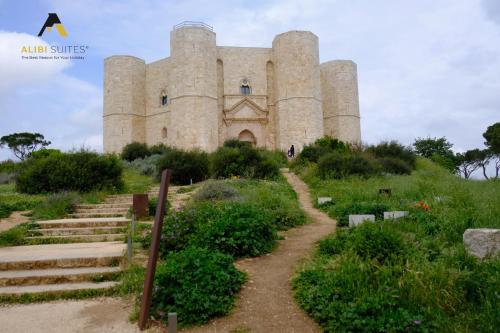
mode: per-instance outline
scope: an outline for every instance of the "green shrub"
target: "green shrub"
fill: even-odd
[[[66,191],[79,191],[86,192],[94,190],[109,189],[119,189],[123,187],[122,177],[122,167],[118,158],[111,155],[100,155],[95,152],[83,151],[55,154],[51,154],[45,157],[36,157],[25,161],[17,177],[16,186],[18,191],[26,193],[40,193]]]
[[[247,143],[243,143],[236,140],[226,142],[227,145],[221,147],[211,155],[211,175],[217,178],[220,177],[228,178],[236,176],[240,176],[250,178],[276,178],[279,174],[279,169],[280,165],[275,156],[270,153],[265,153],[253,148]]]
[[[10,160],[7,160],[0,162],[0,173],[13,173],[17,170],[20,165],[20,163],[15,163],[14,161]]]
[[[173,253],[166,257],[165,261],[158,265],[155,276],[155,285],[152,304],[152,315],[166,320],[165,314],[176,311],[181,325],[200,324],[206,322],[213,317],[225,315],[231,310],[235,299],[235,295],[245,280],[245,275],[234,268],[232,257],[205,249],[191,247],[181,252]]]
[[[350,152],[349,146],[337,139],[336,139],[327,136],[322,138],[318,139],[312,144],[304,146],[301,152],[299,154],[297,159],[305,161],[313,162],[317,163],[321,157],[329,153],[336,152],[343,153]]]
[[[266,210],[262,210],[259,206],[250,203],[238,202],[225,203],[219,206],[220,213],[215,217],[198,226],[196,234],[193,240],[193,244],[197,246],[224,253],[236,257],[251,257],[258,256],[271,251],[275,244],[277,239],[277,234],[274,226],[271,222],[271,216]]]
[[[161,176],[161,172],[167,168],[172,170],[171,182],[174,184],[186,185],[192,182],[198,182],[208,178],[208,155],[204,152],[198,150],[186,151],[175,149],[170,149],[162,155],[157,164],[158,176],[158,180]]]
[[[379,165],[381,166],[381,170],[384,172],[392,174],[411,174],[412,168],[408,163],[398,158],[392,157],[384,157],[376,160]]]
[[[187,247],[191,240],[198,231],[198,228],[200,224],[208,223],[219,218],[221,210],[215,205],[208,202],[202,202],[180,211],[173,211],[166,216],[164,220],[164,224],[162,232],[160,247],[160,253],[161,257],[165,257],[170,251],[180,251]]]
[[[69,214],[73,212],[75,205],[80,202],[80,198],[77,193],[71,192],[62,192],[49,195],[45,201],[38,205],[33,209],[31,217],[36,220],[45,220],[62,218]]]
[[[193,197],[195,200],[200,201],[213,200],[211,201],[226,200],[234,200],[240,198],[240,194],[238,190],[225,182],[217,181],[209,181],[203,185],[203,187],[196,192]]]
[[[126,168],[130,168],[136,170],[141,174],[153,177],[157,176],[158,172],[157,166],[160,159],[161,159],[161,155],[155,154],[142,158],[138,158],[130,162],[123,160],[123,164]]]
[[[149,151],[151,155],[161,155],[166,152],[170,150],[171,148],[162,143],[161,143],[154,145],[149,148]]]
[[[398,159],[405,162],[411,169],[414,169],[416,164],[416,155],[411,148],[405,147],[394,140],[389,142],[382,142],[377,145],[371,146],[366,149],[367,152],[373,154],[377,158],[389,158]]]
[[[137,142],[133,142],[128,144],[122,149],[121,157],[125,160],[131,162],[129,161],[134,161],[135,159],[142,158],[142,159],[150,155],[151,154],[146,144]]]
[[[376,174],[377,170],[373,161],[360,154],[343,153],[333,152],[321,157],[318,162],[318,174],[323,179],[333,178],[338,179],[353,175],[368,177],[368,176]]]

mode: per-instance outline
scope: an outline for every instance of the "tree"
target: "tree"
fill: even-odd
[[[458,164],[457,172],[461,175],[463,175],[465,179],[469,179],[473,172],[477,170],[481,165],[479,159],[479,155],[480,149],[475,149],[473,150],[469,150],[462,154],[461,153],[457,153],[456,157]]]
[[[485,145],[489,148],[491,155],[491,159],[495,161],[495,179],[499,179],[500,167],[500,122],[498,122],[488,127],[485,133],[482,134],[485,139]]]
[[[478,167],[481,167],[483,172],[483,177],[484,175],[485,179],[489,179],[489,178],[486,173],[486,168],[493,156],[490,150],[488,149],[481,150],[479,149],[472,149],[474,150],[467,151],[466,154],[468,153],[470,157],[468,157],[471,162],[474,161],[477,163]]]
[[[458,162],[455,155],[451,149],[453,146],[453,144],[447,141],[446,137],[436,138],[431,138],[429,137],[425,139],[423,138],[417,138],[413,144],[416,153],[421,156],[428,158],[452,172],[456,172]]]
[[[44,136],[39,133],[35,133],[24,132],[20,133],[15,133],[8,135],[0,137],[0,147],[6,146],[11,149],[15,156],[21,160],[25,160],[26,158],[30,157],[32,153],[36,151],[51,144],[51,141],[44,140]]]
[[[485,138],[485,145],[495,154],[500,154],[500,122],[498,122],[488,127],[485,133],[483,133],[483,137]]]
[[[453,151],[450,149],[454,146],[444,137],[440,138],[431,138],[429,137],[425,139],[421,138],[417,138],[413,144],[415,150],[418,155],[428,158],[431,158],[433,154],[437,154],[445,157],[448,156],[453,155]]]

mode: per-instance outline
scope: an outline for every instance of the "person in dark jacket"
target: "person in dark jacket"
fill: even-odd
[[[289,151],[290,153],[290,157],[291,157],[293,158],[295,153],[294,149],[294,145],[292,144]]]

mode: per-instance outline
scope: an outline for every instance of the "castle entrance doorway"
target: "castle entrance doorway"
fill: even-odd
[[[257,143],[254,135],[251,131],[247,130],[243,130],[238,136],[238,140],[240,141],[249,142],[251,143],[252,147],[255,147]]]

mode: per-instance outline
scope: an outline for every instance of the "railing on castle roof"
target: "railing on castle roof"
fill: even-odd
[[[213,27],[203,22],[195,21],[185,21],[173,26],[173,29],[176,30],[180,28],[187,27],[198,27],[207,29],[211,31],[213,31]]]

